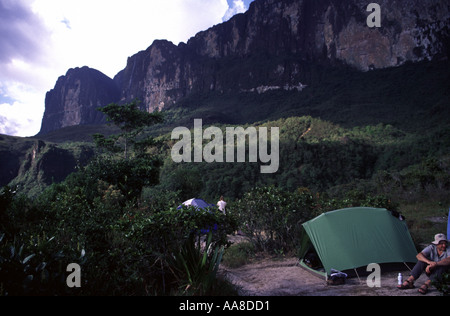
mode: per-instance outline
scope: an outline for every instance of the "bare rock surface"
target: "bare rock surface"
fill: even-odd
[[[377,288],[372,288],[367,285],[367,277],[365,276],[348,278],[344,285],[328,285],[325,279],[320,278],[304,269],[299,264],[298,258],[292,257],[286,257],[282,258],[266,258],[258,259],[246,265],[236,268],[232,268],[222,265],[219,271],[220,275],[226,278],[238,288],[239,295],[246,296],[424,296],[418,292],[419,287],[427,280],[426,276],[422,276],[416,283],[416,288],[407,290],[397,290],[397,277],[399,272],[401,272],[405,278],[409,276],[408,271],[392,271],[386,272],[381,271],[381,287]],[[231,236],[230,240],[234,243],[249,241],[245,236]],[[426,296],[440,296],[441,294],[436,288],[432,287]]]

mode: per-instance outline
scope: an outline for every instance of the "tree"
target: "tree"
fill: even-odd
[[[85,172],[92,178],[99,179],[117,187],[129,201],[139,196],[144,186],[154,185],[158,183],[161,163],[158,158],[147,154],[147,148],[155,144],[152,137],[143,135],[146,127],[162,122],[163,118],[161,112],[150,113],[139,110],[139,101],[135,100],[128,104],[120,105],[113,103],[98,110],[107,115],[107,120],[112,123],[120,129],[123,133],[106,137],[100,134],[93,135],[96,145],[113,153],[118,153],[123,150],[124,154],[124,159],[116,159],[113,157],[98,157],[86,168]],[[133,150],[131,155],[130,144]]]
[[[124,140],[124,158],[128,160],[129,143],[133,144],[139,153],[142,153],[147,146],[153,144],[152,140],[149,136],[143,140],[137,140],[138,136],[143,132],[146,127],[163,122],[163,117],[160,112],[149,113],[140,110],[139,107],[140,102],[136,99],[130,103],[122,105],[113,103],[98,110],[102,112],[107,116],[107,121],[111,122],[121,129],[122,133],[118,135],[113,135],[107,138],[104,135],[98,134],[93,135],[96,145],[113,152],[118,152],[121,148],[117,145],[121,138]]]

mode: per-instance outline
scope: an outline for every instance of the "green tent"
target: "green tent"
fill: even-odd
[[[325,270],[324,276],[331,274],[331,269],[342,271],[351,270],[362,267],[366,267],[373,263],[415,263],[417,252],[405,222],[386,209],[359,207],[338,210],[322,214],[314,219],[302,224]],[[306,267],[302,259],[301,264]]]

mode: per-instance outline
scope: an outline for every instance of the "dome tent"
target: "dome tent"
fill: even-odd
[[[331,274],[331,270],[346,271],[368,266],[373,263],[415,263],[417,252],[405,222],[386,209],[361,207],[337,210],[323,214],[303,224],[304,229],[325,271],[321,274],[325,277]],[[300,262],[301,266],[310,270],[311,268],[305,264],[303,255]]]
[[[208,203],[202,199],[193,198],[182,203],[177,209],[180,210],[184,207],[193,207],[196,211],[203,210],[209,211],[210,213],[212,208],[216,208],[216,206],[212,204]],[[218,229],[218,225],[214,224],[212,227],[204,228],[200,230],[201,235],[202,234],[206,234],[210,232],[211,231],[216,232]]]
[[[190,206],[201,209],[205,209],[215,207],[215,205],[208,203],[205,201],[201,199],[198,199],[194,198],[181,203],[183,204],[179,206],[178,209],[180,209],[184,206]]]

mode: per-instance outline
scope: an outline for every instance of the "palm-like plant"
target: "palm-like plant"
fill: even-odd
[[[193,234],[187,239],[184,245],[174,257],[174,262],[173,266],[175,269],[174,273],[181,284],[180,288],[184,289],[183,292],[184,295],[207,295],[212,288],[216,280],[217,274],[224,252],[224,246],[216,245],[213,241],[213,234],[211,231],[207,236],[204,246],[202,244],[200,236],[198,238]]]

